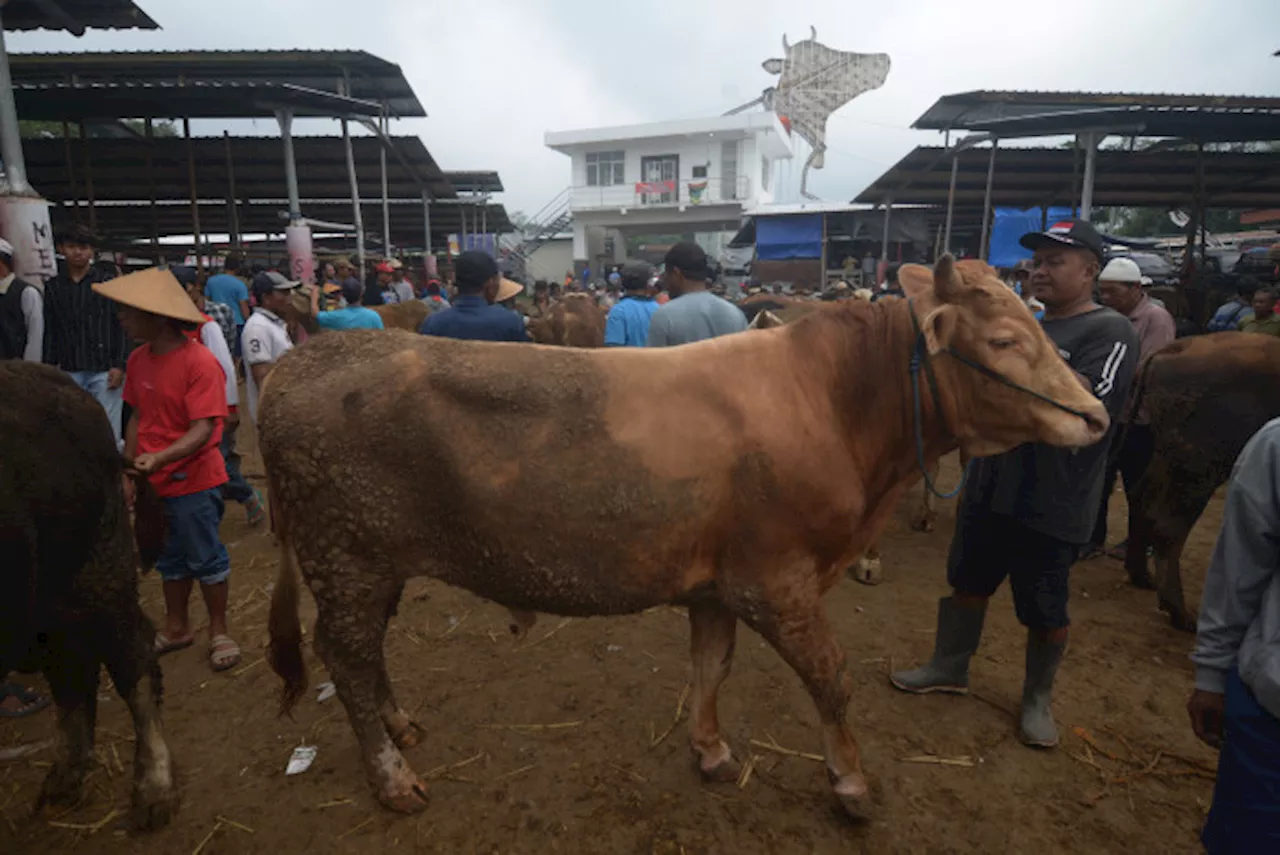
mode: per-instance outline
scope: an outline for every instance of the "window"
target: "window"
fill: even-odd
[[[692,178],[697,179],[705,179],[707,176],[707,166],[703,165],[704,166],[692,166]]]
[[[624,169],[625,151],[609,151],[607,152],[591,152],[586,154],[586,182],[588,186],[607,186],[620,185],[624,183]]]

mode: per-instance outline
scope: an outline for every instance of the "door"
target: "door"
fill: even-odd
[[[641,205],[674,204],[677,198],[678,188],[679,160],[678,155],[663,155],[641,157],[641,179],[645,186],[641,196]]]
[[[724,141],[722,145],[721,160],[721,171],[722,185],[720,189],[720,198],[725,201],[738,200],[737,186],[738,182],[738,141]]]

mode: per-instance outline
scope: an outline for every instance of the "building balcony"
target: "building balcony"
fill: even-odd
[[[748,206],[749,182],[746,175],[734,179],[706,178],[687,178],[675,180],[640,182],[606,186],[573,186],[570,207],[575,211],[674,208],[684,209],[727,204]]]

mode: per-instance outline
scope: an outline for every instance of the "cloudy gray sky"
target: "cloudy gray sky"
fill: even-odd
[[[775,79],[760,68],[761,61],[780,54],[782,33],[798,41],[815,25],[820,41],[836,49],[889,53],[893,66],[884,88],[862,95],[834,115],[829,125],[827,169],[813,174],[809,188],[827,199],[848,200],[915,145],[933,142],[936,135],[908,130],[909,124],[941,94],[977,89],[1055,89],[1273,95],[1280,93],[1280,34],[1273,0],[1076,0],[1056,3],[1015,0],[782,0],[470,0],[466,3],[428,0],[137,0],[164,28],[157,32],[96,32],[79,39],[54,33],[9,34],[10,51],[229,49],[363,49],[400,65],[428,111],[429,118],[399,122],[398,133],[419,133],[444,169],[498,169],[508,190],[503,199],[511,210],[535,211],[569,183],[568,159],[543,147],[544,131],[714,115],[752,98]],[[301,127],[303,133],[337,133],[332,122]],[[197,133],[220,131],[220,126],[200,122]],[[273,123],[258,122],[257,133],[274,133]]]

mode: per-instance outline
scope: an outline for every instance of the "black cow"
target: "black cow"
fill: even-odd
[[[0,679],[10,671],[43,671],[52,688],[63,739],[58,758],[44,782],[37,806],[77,802],[93,750],[99,672],[103,663],[132,714],[136,739],[132,824],[139,829],[167,825],[176,804],[171,755],[163,735],[160,716],[161,674],[153,651],[154,629],[138,603],[136,553],[122,486],[123,465],[102,406],[58,370],[28,362],[0,361],[0,570]],[[155,561],[164,526],[155,524],[161,509],[152,492],[138,499],[139,534],[145,559]]]
[[[1160,608],[1168,613],[1176,629],[1195,631],[1195,614],[1188,612],[1184,601],[1179,561],[1187,536],[1216,490],[1229,478],[1235,461],[1249,439],[1270,420],[1280,416],[1280,339],[1258,334],[1226,332],[1175,341],[1153,355],[1144,367],[1136,393],[1150,417],[1154,449],[1150,464],[1136,488],[1129,511],[1129,532],[1125,566],[1134,585],[1158,590]],[[1154,586],[1147,567],[1148,546],[1155,554],[1156,578]]]

